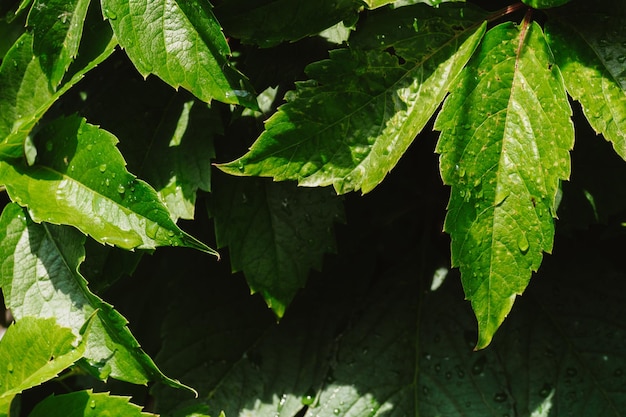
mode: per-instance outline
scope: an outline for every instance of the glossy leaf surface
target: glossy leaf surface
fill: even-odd
[[[215,99],[223,102],[256,107],[255,98],[251,87],[243,75],[230,66],[228,59],[230,49],[208,2],[204,1],[160,0],[142,3],[126,0],[102,0],[103,16],[108,19],[120,43],[140,73],[145,77],[153,73],[175,88],[182,87],[190,91],[197,97],[207,102]]]
[[[483,34],[485,26],[480,24],[483,15],[469,8],[453,6],[434,9],[422,4],[393,11],[369,19],[360,36],[350,41],[354,48],[331,51],[330,59],[313,64],[306,70],[313,80],[297,84],[297,90],[287,96],[288,103],[282,106],[267,122],[265,131],[252,146],[249,152],[234,162],[218,166],[225,172],[236,175],[270,176],[277,180],[298,180],[299,184],[307,186],[324,186],[332,184],[339,194],[355,190],[370,191],[383,180],[430,118],[447,92],[449,86],[470,57]],[[388,24],[389,20],[397,22],[393,29]],[[431,33],[434,27],[438,30],[436,37]]]
[[[47,398],[37,405],[29,415],[29,417],[65,417],[69,415],[73,417],[105,417],[109,416],[140,417],[145,417],[156,416],[155,414],[142,412],[140,407],[128,401],[130,397],[115,396],[108,393],[95,393],[90,390],[86,391],[80,391],[67,394],[54,395]]]
[[[0,163],[1,177],[11,198],[27,208],[35,221],[72,225],[100,242],[114,245],[127,249],[152,249],[158,246],[186,246],[209,252],[209,248],[185,233],[175,225],[153,189],[146,183],[137,179],[125,169],[125,161],[115,146],[117,139],[111,134],[92,125],[77,117],[59,119],[42,130],[38,136],[39,153],[34,166],[26,166],[21,162]]]
[[[138,343],[126,326],[127,320],[111,306],[90,291],[86,279],[77,271],[84,258],[84,236],[72,227],[33,223],[25,211],[16,204],[11,204],[5,208],[0,219],[0,253],[3,259],[0,280],[5,302],[18,320],[25,317],[55,318],[59,324],[69,328],[78,335],[88,319],[92,318],[84,356],[97,377],[104,379],[111,377],[139,384],[157,380],[176,386],[180,386],[177,382],[169,379],[162,374],[148,355],[143,352]]]
[[[526,30],[503,24],[490,30],[477,53],[462,74],[437,119],[435,127],[442,132],[436,151],[441,154],[441,172],[445,183],[453,186],[444,229],[452,236],[452,264],[460,268],[466,296],[470,301],[478,319],[479,333],[477,348],[485,347],[510,310],[516,297],[526,289],[532,272],[537,270],[542,260],[542,252],[551,252],[554,236],[555,199],[560,180],[567,179],[570,171],[569,152],[573,145],[574,133],[570,117],[571,112],[560,73],[555,65],[539,26],[533,22]]]

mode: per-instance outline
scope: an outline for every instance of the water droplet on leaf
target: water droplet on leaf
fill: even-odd
[[[96,404],[95,400],[91,400],[89,404],[89,406],[91,409],[95,409],[96,408]]]
[[[527,252],[529,248],[529,242],[524,232],[518,238],[518,242],[517,240],[519,250],[523,253]]]
[[[496,393],[494,396],[494,401],[497,402],[501,403],[506,401],[508,397],[506,393],[500,392],[502,393]]]
[[[119,194],[124,194],[125,192],[125,187],[121,184],[120,183],[117,187],[117,190]]]
[[[104,163],[99,166],[99,171],[102,173],[106,172],[107,168],[107,164],[104,164]]]

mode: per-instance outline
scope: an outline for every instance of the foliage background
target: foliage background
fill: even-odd
[[[146,411],[175,416],[251,416],[521,416],[622,415],[626,405],[626,344],[623,254],[626,199],[621,185],[626,177],[625,163],[588,124],[578,104],[573,104],[576,137],[570,182],[563,182],[553,254],[547,256],[488,348],[473,352],[478,336],[472,309],[464,299],[459,273],[450,266],[450,238],[442,232],[450,188],[442,184],[435,147],[439,137],[430,121],[382,184],[370,193],[338,196],[327,188],[311,189],[265,178],[228,176],[205,162],[229,162],[245,153],[294,82],[306,79],[304,67],[325,58],[333,45],[317,35],[289,43],[269,39],[265,49],[239,42],[258,35],[239,32],[228,2],[217,2],[215,12],[229,39],[233,66],[247,76],[259,97],[261,113],[214,101],[209,108],[184,90],[175,91],[155,76],[145,79],[120,49],[91,71],[48,110],[42,124],[75,113],[117,136],[128,170],[159,190],[185,232],[214,248],[219,247],[222,260],[189,248],[165,247],[131,252],[85,240],[86,257],[79,269],[93,291],[128,319],[130,331],[164,374],[196,389],[199,395],[158,382],[145,387],[110,378],[105,383],[82,362],[61,377],[22,392],[20,415],[38,415],[34,406],[62,410],[60,403],[45,407],[48,395],[86,395],[88,405],[95,391],[130,397]],[[277,224],[273,233],[297,249],[299,263],[291,264],[277,252],[267,255],[268,213]],[[169,146],[181,114],[189,114],[189,125],[180,147]],[[85,407],[85,414],[116,410],[107,397],[104,407]],[[449,270],[443,285],[435,289],[432,280]],[[292,225],[306,225],[314,220],[313,226],[295,232]],[[1,375],[10,373],[5,355]],[[259,280],[245,270],[253,264]],[[1,194],[3,206],[10,202],[6,193]],[[284,283],[276,275],[295,277]],[[173,170],[179,183],[171,183]]]

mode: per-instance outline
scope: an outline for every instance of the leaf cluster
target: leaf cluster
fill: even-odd
[[[619,189],[626,170],[626,9],[620,0],[526,0],[522,2],[389,0],[214,0],[133,2],[124,0],[13,0],[0,5],[0,283],[5,312],[0,343],[0,416],[152,416],[349,416],[620,415],[626,407],[626,334],[622,328],[624,283],[619,249],[625,240],[626,195]]]

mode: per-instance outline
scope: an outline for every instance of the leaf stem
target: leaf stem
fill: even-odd
[[[529,8],[526,13],[522,22],[522,25],[520,33],[520,41],[516,53],[515,70],[517,71],[521,52],[528,30],[530,24],[532,20],[533,9]]]
[[[487,21],[490,23],[495,21],[503,17],[511,14],[516,12],[524,7],[528,7],[520,1],[514,4],[508,6],[495,12],[487,17]]]

